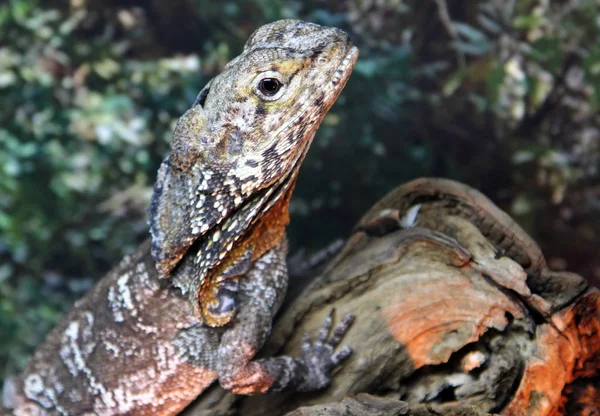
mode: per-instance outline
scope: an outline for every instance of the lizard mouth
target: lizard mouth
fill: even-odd
[[[358,48],[348,41],[346,46],[348,51],[341,61],[333,74],[327,83],[321,98],[322,102],[328,103],[324,107],[317,110],[321,115],[321,119],[337,99],[344,87],[350,76],[359,56],[359,52]],[[320,124],[319,120],[313,124],[312,134],[303,131],[304,137],[300,140],[295,155],[292,159],[289,167],[281,180],[270,185],[270,187],[277,188],[286,188],[290,186],[289,182],[294,182],[300,166],[302,162],[314,135]],[[306,109],[276,135],[283,136],[282,133],[294,126],[298,119],[307,118],[313,109]],[[269,207],[273,205],[273,200],[278,198],[282,192],[275,192],[268,205]]]
[[[342,89],[349,77],[357,61],[359,54],[358,48],[350,43],[350,49],[339,65],[335,73],[330,82],[336,87],[341,81],[343,84]]]

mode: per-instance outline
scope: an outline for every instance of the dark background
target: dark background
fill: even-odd
[[[256,27],[281,18],[299,18],[348,30],[362,54],[345,91],[325,119],[303,167],[292,204],[292,223],[288,230],[293,252],[303,248],[310,252],[348,234],[354,222],[374,202],[398,184],[423,175],[454,178],[480,189],[510,214],[540,243],[553,268],[577,271],[596,284],[600,281],[600,24],[597,1],[325,0],[318,1],[98,0],[13,0],[0,2],[0,379],[15,373],[54,323],[92,284],[148,236],[145,210],[159,163],[166,154],[175,119],[187,109],[203,85],[237,54]]]

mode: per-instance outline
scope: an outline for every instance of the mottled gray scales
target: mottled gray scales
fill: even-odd
[[[314,390],[329,385],[331,369],[349,355],[349,349],[334,350],[350,323],[346,318],[329,339],[330,319],[316,342],[304,342],[301,358],[281,357],[252,360],[270,334],[272,320],[284,297],[287,284],[285,227],[288,220],[288,202],[301,164],[320,122],[346,83],[359,53],[343,31],[299,21],[284,20],[261,27],[251,37],[240,56],[232,60],[200,93],[192,108],[181,117],[173,135],[170,154],[160,166],[149,211],[152,243],[147,242],[98,283],[52,331],[32,357],[23,373],[5,384],[2,399],[4,409],[16,415],[171,415],[179,412],[216,380],[235,393],[252,394],[284,389]]]

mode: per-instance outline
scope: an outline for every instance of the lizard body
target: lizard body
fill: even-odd
[[[302,358],[280,357],[252,360],[270,333],[272,319],[283,301],[287,283],[285,227],[289,221],[288,205],[300,165],[322,119],[343,88],[359,55],[344,32],[300,21],[286,20],[260,27],[248,41],[241,55],[230,62],[201,92],[192,108],[181,117],[175,130],[170,153],[159,170],[150,210],[151,245],[148,241],[97,284],[50,333],[20,376],[5,383],[1,404],[14,415],[153,414],[177,414],[216,379],[228,390],[245,395],[288,389],[307,391],[328,386],[330,370],[349,355],[350,349],[334,350],[353,319],[347,315],[328,340],[332,317],[327,320],[315,343],[304,342]]]

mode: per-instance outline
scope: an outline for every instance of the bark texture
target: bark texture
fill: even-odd
[[[600,411],[600,291],[588,286],[583,278],[572,273],[550,271],[539,248],[516,223],[480,193],[464,185],[442,179],[419,179],[395,189],[365,214],[344,246],[315,279],[288,307],[278,320],[264,354],[299,355],[302,333],[314,334],[331,309],[335,307],[338,317],[353,311],[358,317],[341,344],[351,346],[353,354],[334,376],[332,385],[319,394],[275,394],[252,397],[233,396],[214,386],[186,411],[186,415],[372,415],[595,415]]]

